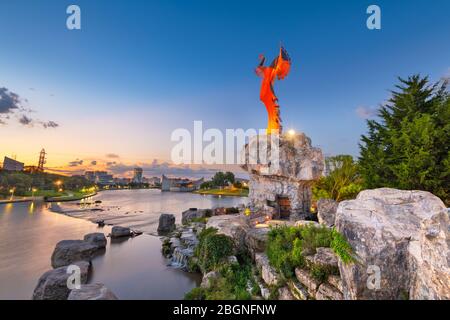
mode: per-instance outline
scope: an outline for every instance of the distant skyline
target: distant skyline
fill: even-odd
[[[49,153],[47,167],[60,173],[81,172],[86,169],[107,170],[117,175],[128,175],[135,166],[143,167],[146,177],[163,173],[192,177],[211,174],[212,167],[205,166],[175,166],[170,163],[171,132],[178,128],[192,129],[194,120],[202,120],[206,128],[264,128],[267,122],[266,108],[259,100],[260,79],[254,73],[259,54],[264,54],[270,62],[276,55],[281,41],[292,58],[292,70],[286,80],[275,84],[285,128],[305,132],[327,155],[346,154],[357,156],[360,136],[366,132],[365,119],[375,116],[378,106],[389,98],[389,91],[398,83],[397,78],[419,73],[435,81],[450,76],[450,2],[445,0],[373,1],[283,1],[281,6],[271,1],[94,1],[90,0],[60,1],[30,1],[19,0],[0,2],[0,27],[3,32],[0,57],[0,158],[16,155],[18,160],[30,165],[36,165],[41,147]],[[82,12],[82,31],[69,31],[66,27],[66,7],[71,4],[80,5]],[[382,12],[382,30],[366,29],[366,8],[372,4],[380,5]]]

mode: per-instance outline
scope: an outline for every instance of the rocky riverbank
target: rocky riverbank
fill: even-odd
[[[186,295],[186,299],[269,299],[292,300],[393,299],[450,299],[450,245],[448,212],[441,200],[428,192],[416,191],[404,191],[386,188],[362,191],[355,200],[345,201],[338,204],[330,200],[318,202],[318,219],[320,223],[300,220],[294,221],[255,221],[241,213],[232,213],[189,210],[183,213],[183,224],[163,239],[163,253],[172,258],[172,264],[191,272],[200,271],[203,275],[202,285]]]
[[[33,300],[117,300],[116,295],[102,283],[88,283],[89,276],[93,271],[91,260],[96,256],[104,254],[107,246],[107,238],[104,234],[100,233],[91,233],[84,236],[83,240],[63,240],[58,242],[51,257],[51,264],[53,269],[46,272],[40,277],[32,296]],[[119,238],[131,237],[137,235],[133,231],[127,228],[117,226],[112,228],[111,232],[108,236],[111,240]]]

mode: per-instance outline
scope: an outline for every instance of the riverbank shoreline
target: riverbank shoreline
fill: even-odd
[[[221,196],[230,197],[248,197],[248,193],[249,193],[248,189],[237,189],[233,190],[229,189],[205,189],[201,190],[198,190],[191,192],[195,194],[206,195]]]
[[[97,192],[95,192],[93,193],[80,196],[73,196],[73,195],[58,197],[57,197],[48,198],[44,201],[49,203],[58,202],[65,202],[78,201],[95,196],[99,193]]]

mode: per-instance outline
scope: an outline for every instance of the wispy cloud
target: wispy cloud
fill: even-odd
[[[0,87],[0,124],[5,125],[10,118],[10,115],[15,114],[18,121],[22,125],[31,127],[35,122],[41,124],[43,128],[55,128],[59,126],[56,122],[52,121],[42,121],[31,118],[29,114],[35,112],[30,108],[25,106],[28,102],[28,100],[22,98],[17,94],[4,87]]]
[[[77,167],[83,165],[84,161],[82,160],[77,159],[77,160],[69,162],[68,166],[71,167]]]
[[[120,158],[120,156],[116,154],[112,153],[108,153],[110,154],[106,154],[106,157],[112,159],[116,159]]]
[[[355,109],[355,111],[356,115],[361,118],[363,119],[367,119],[375,117],[377,113],[377,109],[369,107],[360,106]]]
[[[41,122],[42,125],[45,129],[50,128],[55,128],[59,127],[59,124],[53,121],[48,121],[46,122]]]
[[[19,120],[18,120],[20,124],[24,125],[25,126],[31,126],[33,121],[33,120],[25,115],[21,115],[23,116],[20,116]]]
[[[17,94],[10,91],[6,88],[1,86],[0,91],[0,114],[8,114],[13,112],[21,108],[21,103],[20,98]]]

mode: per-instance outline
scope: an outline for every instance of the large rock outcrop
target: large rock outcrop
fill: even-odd
[[[335,225],[335,220],[337,208],[339,203],[332,199],[319,199],[317,203],[317,215],[319,223],[325,225],[329,227],[331,227]]]
[[[264,209],[268,206],[278,208],[280,199],[284,199],[282,206],[288,206],[287,211],[294,213],[308,213],[311,205],[311,184],[321,177],[324,166],[324,159],[321,149],[312,147],[310,139],[304,133],[279,135],[279,139],[271,139],[264,135],[259,135],[251,138],[240,155],[245,164],[241,167],[248,172],[250,177],[249,188],[250,205],[260,210]]]
[[[428,192],[420,191],[406,191],[384,188],[362,191],[355,200],[340,202],[336,217],[336,227],[348,240],[357,255],[358,263],[346,265],[339,261],[339,267],[343,283],[344,298],[352,299],[450,299],[450,255],[449,218],[446,207],[440,199]]]
[[[216,228],[218,231],[218,233],[224,234],[232,238],[236,249],[239,251],[245,249],[245,240],[246,234],[249,228],[249,221],[245,216],[238,214],[228,215],[216,216],[209,218],[205,228]]]

